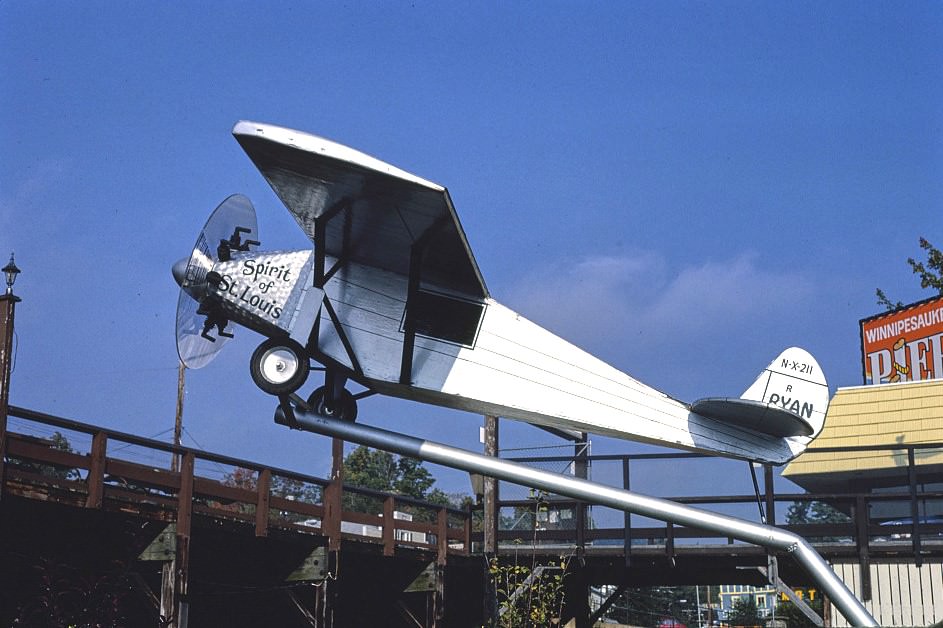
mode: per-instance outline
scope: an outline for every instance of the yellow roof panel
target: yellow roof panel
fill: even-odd
[[[828,447],[932,443],[943,442],[943,379],[924,381],[844,388],[840,388],[831,400],[823,430],[812,444],[811,448]],[[907,465],[906,449],[885,451],[826,453],[806,452],[787,465],[783,472],[786,477],[833,473],[847,471],[860,471],[899,468]],[[916,450],[915,461],[917,465],[943,464],[943,448]]]

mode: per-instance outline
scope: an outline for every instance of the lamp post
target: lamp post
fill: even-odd
[[[11,252],[10,262],[1,270],[5,274],[6,290],[4,294],[0,295],[0,347],[0,498],[3,492],[3,478],[6,442],[7,421],[9,401],[10,376],[11,372],[15,305],[20,299],[13,294],[13,286],[20,271],[14,261],[14,257]]]

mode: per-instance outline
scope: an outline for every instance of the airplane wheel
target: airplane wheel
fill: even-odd
[[[334,405],[329,405],[326,401],[326,388],[322,386],[318,388],[312,393],[308,399],[308,406],[316,413],[325,416],[339,419],[347,421],[352,421],[356,420],[357,414],[357,406],[356,401],[348,390],[343,389],[340,400]]]
[[[250,373],[255,384],[264,391],[273,395],[291,394],[304,384],[309,372],[308,358],[304,348],[296,341],[286,338],[270,338],[258,346],[250,359]]]

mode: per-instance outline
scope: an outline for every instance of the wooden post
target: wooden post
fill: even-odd
[[[915,457],[915,450],[912,446],[907,448],[908,460],[908,481],[910,494],[911,532],[911,540],[915,567],[920,568],[923,564],[923,557],[921,549],[920,521],[918,514],[917,483]]]
[[[335,437],[332,441],[332,469],[329,483],[323,490],[324,517],[322,523],[322,532],[328,539],[327,569],[328,573],[321,586],[321,604],[319,616],[325,628],[332,628],[338,590],[336,579],[340,560],[343,486],[343,451],[344,441]]]
[[[335,437],[332,441],[332,470],[329,484],[324,490],[324,518],[322,522],[322,532],[328,537],[329,551],[339,551],[341,542],[342,502],[343,482],[343,441]]]
[[[161,619],[161,627],[174,628],[178,626],[174,602],[175,570],[176,560],[171,560],[162,562],[159,615]]]
[[[463,554],[467,556],[471,554],[472,548],[472,531],[473,511],[473,507],[470,503],[466,510],[463,529],[463,545],[464,549]]]
[[[437,519],[437,558],[435,566],[435,588],[433,602],[433,627],[442,626],[445,617],[446,603],[445,570],[447,562],[448,542],[448,516],[447,511],[444,507],[439,509]]]
[[[872,599],[870,571],[869,526],[870,515],[864,495],[858,495],[855,502],[854,511],[858,557],[861,591],[861,599],[866,602]]]
[[[484,508],[483,519],[484,552],[488,555],[496,554],[498,547],[497,537],[499,513],[497,504],[499,497],[498,482],[495,478],[486,476],[483,480],[483,490]],[[484,454],[488,456],[497,457],[499,452],[499,429],[497,416],[486,415],[484,430]]]
[[[178,367],[178,381],[173,444],[178,447],[181,445],[182,435],[182,422],[185,388],[185,366],[183,362],[179,360]],[[171,460],[171,470],[175,471],[179,470],[179,454],[173,452]]]
[[[177,514],[174,592],[173,596],[176,613],[176,623],[174,628],[187,628],[189,606],[188,593],[189,571],[189,548],[192,520],[192,505],[195,457],[193,451],[188,451],[183,456],[180,474],[180,489],[178,495],[178,510]]]
[[[589,591],[583,566],[577,565],[577,561],[570,561],[568,571],[563,580],[564,596],[564,619],[572,621],[576,628],[590,628],[589,619],[591,614],[589,604]]]
[[[90,454],[89,470],[86,480],[88,493],[85,506],[89,508],[101,508],[103,500],[104,480],[106,461],[107,435],[103,432],[99,431],[94,434]]]
[[[257,499],[255,517],[255,533],[256,537],[268,537],[269,512],[271,477],[271,470],[267,468],[260,470],[257,485]]]
[[[7,416],[8,418],[10,378],[12,361],[12,344],[14,325],[15,303],[21,300],[8,290],[6,294],[0,294],[0,498],[2,498],[3,487],[4,464],[6,448]]]
[[[388,495],[384,501],[382,533],[383,547],[383,556],[393,556],[395,552],[395,520],[394,516],[395,506],[395,499],[393,495]]]
[[[667,522],[666,527],[666,534],[665,547],[666,555],[673,569],[676,565],[675,549],[674,538],[674,524],[671,522]]]

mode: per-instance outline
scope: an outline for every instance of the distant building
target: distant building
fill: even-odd
[[[750,585],[721,585],[719,594],[720,604],[719,614],[721,620],[726,620],[734,606],[742,599],[752,599],[757,609],[758,615],[763,618],[771,617],[777,602],[777,591],[771,586],[761,588]]]

